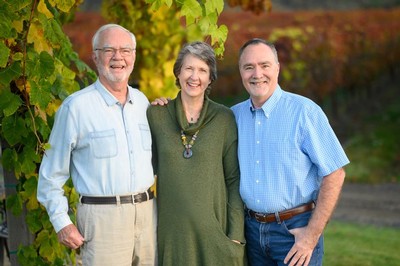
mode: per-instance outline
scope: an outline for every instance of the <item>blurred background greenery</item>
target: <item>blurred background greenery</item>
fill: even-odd
[[[240,80],[237,64],[237,53],[240,46],[249,38],[258,37],[273,41],[277,45],[281,66],[280,83],[283,89],[304,95],[314,100],[324,109],[351,162],[346,168],[346,183],[363,183],[367,184],[388,183],[398,185],[400,180],[400,74],[400,1],[392,0],[307,0],[272,0],[272,10],[269,12],[254,8],[254,4],[269,1],[239,0],[227,0],[218,22],[226,25],[229,30],[224,53],[218,63],[218,80],[213,87],[211,98],[228,106],[248,98]],[[99,26],[107,22],[128,23],[138,38],[138,62],[130,83],[143,91],[150,99],[161,96],[173,96],[177,93],[172,76],[172,65],[175,58],[168,56],[181,48],[174,43],[187,37],[194,38],[196,33],[179,32],[171,33],[179,21],[173,12],[166,13],[168,17],[156,16],[145,8],[133,10],[128,8],[116,10],[116,6],[145,5],[144,1],[85,0],[63,28],[81,59],[94,69],[91,59],[91,37]],[[400,231],[396,228],[369,226],[334,221],[327,226],[325,265],[398,265],[400,258],[396,251],[400,243]],[[161,39],[157,44],[151,42],[155,35]],[[0,190],[4,190],[4,184],[0,182]],[[0,164],[0,181],[3,173]],[[153,24],[147,21],[151,17]]]
[[[281,66],[280,84],[283,88],[309,97],[318,103],[325,111],[351,162],[346,168],[346,183],[361,183],[366,184],[389,183],[398,184],[400,180],[400,63],[400,26],[398,18],[400,14],[400,1],[382,0],[362,0],[358,1],[336,0],[321,1],[317,0],[272,0],[272,12],[255,13],[238,7],[232,8],[227,3],[218,21],[227,25],[229,30],[224,55],[218,62],[218,80],[214,85],[210,98],[229,106],[248,98],[240,79],[237,63],[237,53],[241,45],[249,38],[259,37],[274,41],[278,49]],[[400,243],[400,231],[396,228],[387,228],[377,225],[363,225],[335,220],[328,225],[326,232],[324,265],[372,265],[398,265],[400,258],[396,250]],[[92,1],[87,1],[73,23],[64,27],[79,52],[88,39],[72,29],[83,26],[81,22],[88,14],[99,19],[99,7]],[[84,58],[88,53],[83,51],[79,53]],[[94,32],[94,27],[87,30]]]
[[[352,162],[346,167],[347,175],[346,182],[376,183],[400,181],[400,143],[398,135],[400,131],[400,84],[399,80],[400,62],[400,2],[395,0],[323,1],[314,0],[272,1],[272,10],[261,12],[244,11],[240,6],[231,7],[236,1],[226,1],[224,10],[219,19],[219,23],[227,25],[229,30],[224,55],[219,61],[218,79],[210,95],[212,99],[230,106],[249,97],[242,86],[237,66],[237,53],[241,45],[249,38],[259,37],[273,41],[277,45],[281,66],[280,85],[286,90],[304,95],[316,101],[326,112],[334,129]],[[75,49],[86,63],[93,67],[90,56],[90,39],[93,33],[99,26],[107,21],[101,8],[102,0],[83,2],[73,21],[64,26],[65,31],[70,37]],[[139,87],[151,99],[160,96],[175,96],[177,91],[159,89],[155,92],[153,87]],[[138,43],[138,61],[146,60],[140,51],[141,41],[147,37],[141,33]],[[133,80],[134,85],[138,86],[140,82]],[[159,77],[155,75],[151,78],[156,81]],[[142,71],[138,65],[135,72]],[[243,5],[249,1],[239,1]]]

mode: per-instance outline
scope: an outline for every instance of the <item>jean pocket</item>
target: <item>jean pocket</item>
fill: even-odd
[[[282,222],[282,226],[284,226],[285,227],[288,234],[292,235],[289,230],[297,228],[299,228],[307,226],[311,216],[312,212],[310,211],[311,212],[306,212],[295,216],[289,219]]]

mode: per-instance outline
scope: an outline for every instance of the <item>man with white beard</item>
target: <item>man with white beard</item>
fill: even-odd
[[[83,265],[156,265],[156,207],[152,188],[154,177],[151,161],[151,137],[146,112],[149,102],[144,94],[128,85],[128,80],[133,69],[136,56],[136,40],[134,35],[122,26],[114,24],[107,24],[98,29],[92,40],[93,51],[92,56],[98,71],[98,80],[89,86],[69,96],[62,104],[57,112],[49,142],[51,147],[44,155],[39,172],[38,199],[45,207],[60,242],[71,249],[76,249],[80,247]],[[77,207],[77,226],[73,224],[68,213],[68,201],[64,194],[63,186],[70,177],[79,196],[79,203]]]

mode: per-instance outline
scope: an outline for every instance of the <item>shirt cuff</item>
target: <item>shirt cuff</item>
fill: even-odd
[[[51,221],[56,232],[57,233],[63,228],[70,224],[72,224],[72,222],[68,214],[64,214]]]

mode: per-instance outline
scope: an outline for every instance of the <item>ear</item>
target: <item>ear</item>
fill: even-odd
[[[94,50],[92,53],[92,59],[95,65],[96,65],[98,57],[97,58],[97,54]]]

